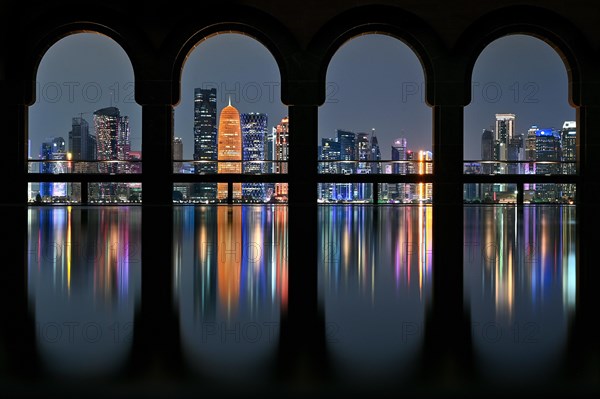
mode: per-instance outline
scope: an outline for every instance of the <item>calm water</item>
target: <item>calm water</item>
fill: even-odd
[[[128,355],[133,331],[134,312],[140,301],[141,285],[141,208],[97,208],[88,210],[74,207],[45,207],[28,209],[28,288],[30,307],[35,319],[37,344],[42,361],[51,372],[73,376],[86,376],[110,373],[119,368]]]
[[[567,344],[569,323],[574,318],[576,294],[576,255],[575,206],[534,206],[519,208],[512,206],[495,206],[491,207],[466,207],[464,213],[464,270],[465,292],[472,320],[472,338],[480,368],[488,378],[497,380],[526,381],[536,378],[546,378],[558,369]]]
[[[189,366],[202,373],[229,380],[261,378],[275,355],[279,338],[280,313],[286,310],[288,278],[287,231],[287,208],[280,206],[206,206],[202,207],[177,207],[174,212],[174,287],[176,307],[179,312],[183,351]]]
[[[423,354],[427,317],[433,306],[433,209],[429,206],[382,207],[360,206],[319,206],[316,236],[306,238],[307,245],[318,245],[316,263],[292,262],[288,255],[288,206],[182,206],[173,208],[173,223],[171,279],[163,284],[172,294],[173,327],[181,339],[160,344],[181,353],[182,381],[171,383],[189,385],[198,381],[224,387],[250,381],[272,382],[281,342],[281,322],[288,314],[289,267],[317,268],[319,305],[324,317],[324,332],[330,377],[325,389],[361,387],[391,382],[409,384]],[[27,299],[35,327],[36,348],[46,375],[60,377],[101,376],[117,381],[134,354],[136,317],[142,304],[142,207],[32,207],[27,210]],[[569,337],[570,323],[575,316],[576,280],[576,258],[575,207],[543,206],[534,207],[470,206],[464,208],[464,302],[470,316],[474,360],[479,382],[514,382],[551,376],[559,369]]]
[[[319,208],[319,271],[321,300],[325,310],[328,345],[335,371],[347,383],[361,383],[393,379],[409,374],[411,363],[416,361],[422,341],[425,312],[430,301],[432,270],[431,207],[382,207],[376,211],[374,207],[348,207],[330,206]]]

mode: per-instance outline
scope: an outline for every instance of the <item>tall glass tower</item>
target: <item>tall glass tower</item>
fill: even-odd
[[[72,120],[72,128],[69,134],[69,151],[71,154],[72,160],[77,161],[82,160],[91,161],[96,160],[96,154],[97,150],[96,145],[96,137],[89,133],[89,124],[83,117],[74,117]],[[79,163],[75,163],[73,168],[75,172],[82,173],[90,171],[89,165]]]
[[[267,128],[268,118],[266,114],[262,113],[241,113],[240,118],[242,135],[243,151],[243,173],[254,174],[262,174],[267,172],[266,164],[263,162],[265,159],[265,139],[267,135]],[[242,186],[242,198],[254,201],[264,202],[266,196],[265,189],[265,183],[244,183]]]
[[[94,112],[94,128],[97,144],[97,160],[101,161],[112,160],[117,160],[126,161],[130,159],[130,153],[129,120],[127,116],[121,116],[118,108],[114,107],[107,107]],[[130,165],[126,164],[122,165],[109,163],[102,163],[98,165],[98,171],[102,173],[129,173]],[[122,184],[99,183],[99,194],[100,198],[111,197],[115,196],[119,187],[126,187]]]
[[[217,161],[217,93],[215,88],[207,89],[195,88],[194,93],[194,160]],[[216,163],[204,163],[196,165],[195,173],[215,173],[217,169]]]
[[[289,145],[289,117],[284,117],[275,129],[275,161],[287,161],[285,162],[275,162],[275,173],[288,173]],[[283,201],[287,201],[288,191],[288,187],[286,183],[275,183],[275,196]]]
[[[243,149],[243,160],[248,162],[244,162],[243,173],[258,174],[266,172],[265,164],[257,161],[265,161],[265,138],[267,134],[267,128],[268,118],[266,114],[262,113],[241,113],[240,118],[242,135]]]
[[[53,160],[55,161],[66,160],[65,141],[62,137],[51,137],[45,139],[42,143],[40,149],[40,159],[45,160]],[[64,192],[65,183],[57,183],[43,182],[39,184],[40,190],[40,194],[42,197],[65,196],[65,193],[60,194],[60,190]],[[65,173],[64,164],[59,162],[40,162],[40,173]]]

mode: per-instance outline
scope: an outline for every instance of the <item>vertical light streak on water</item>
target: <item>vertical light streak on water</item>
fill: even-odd
[[[422,300],[423,280],[423,271],[425,264],[425,260],[422,253],[422,249],[424,237],[424,228],[427,228],[423,222],[423,206],[420,202],[418,210],[418,260],[419,258],[418,265],[418,272],[419,292],[419,296]]]
[[[67,235],[66,240],[67,244],[65,248],[66,252],[67,272],[67,289],[68,295],[70,295],[71,285],[71,277],[72,255],[71,251],[72,249],[72,236],[71,238],[72,230],[72,212],[71,206],[67,206]]]

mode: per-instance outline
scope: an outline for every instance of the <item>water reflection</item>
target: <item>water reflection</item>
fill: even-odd
[[[279,328],[280,312],[285,310],[287,299],[288,266],[287,261],[287,207],[275,205],[264,206],[192,206],[174,207],[174,264],[176,301],[180,316],[183,351],[192,367],[203,373],[233,379],[251,379],[263,372],[277,348]]]
[[[532,206],[528,207],[498,206],[480,207],[465,207],[464,215],[465,227],[465,288],[470,302],[473,332],[473,343],[484,373],[495,379],[531,381],[557,370],[567,339],[569,321],[575,308],[576,268],[576,245],[575,206]]]
[[[430,299],[432,270],[431,249],[431,222],[432,212],[429,206],[376,207],[364,206],[320,206],[319,211],[319,279],[321,298],[324,302],[328,343],[334,366],[341,376],[355,382],[374,379],[383,380],[407,376],[412,364],[419,355],[418,350],[422,343],[423,327],[426,306]]]
[[[115,371],[127,357],[131,343],[135,306],[140,297],[141,279],[141,209],[125,207],[103,208],[70,207],[32,207],[28,209],[28,288],[30,305],[35,317],[37,340],[41,357],[51,371],[70,376],[98,376]]]

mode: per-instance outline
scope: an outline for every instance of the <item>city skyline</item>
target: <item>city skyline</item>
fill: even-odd
[[[319,109],[319,141],[341,128],[359,133],[376,129],[382,148],[398,137],[406,137],[420,150],[431,149],[432,116],[431,109],[424,101],[424,78],[422,66],[413,51],[401,41],[385,35],[371,34],[354,38],[342,46],[334,55],[328,67],[326,101]],[[134,100],[134,78],[132,66],[124,50],[113,40],[100,34],[78,33],[62,38],[49,49],[40,62],[36,79],[36,101],[30,108],[29,133],[33,157],[45,137],[65,137],[70,130],[72,118],[90,116],[99,109],[116,105],[130,119],[132,152],[141,150],[141,108]],[[464,159],[477,159],[479,152],[478,137],[482,129],[494,125],[489,115],[502,112],[515,114],[518,120],[514,131],[522,134],[531,124],[559,128],[563,120],[575,120],[575,111],[567,102],[567,72],[559,56],[550,46],[538,39],[523,35],[513,35],[497,39],[485,48],[475,63],[472,79],[472,102],[465,107],[464,138]],[[193,90],[197,88],[217,88],[221,92],[217,99],[218,113],[226,105],[229,97],[240,113],[264,113],[274,122],[289,114],[280,97],[281,82],[278,67],[271,53],[258,41],[240,34],[228,33],[217,35],[203,42],[190,53],[182,71],[181,100],[174,109],[174,136],[181,137],[184,143],[184,159],[193,159]]]
[[[63,38],[48,49],[38,67],[36,78],[36,100],[29,110],[29,138],[31,142],[31,156],[35,159],[43,139],[54,136],[67,138],[72,128],[72,119],[76,117],[83,118],[91,125],[94,112],[107,107],[118,107],[122,115],[129,116],[131,151],[141,151],[141,106],[134,101],[134,77],[133,68],[126,53],[116,42],[104,35],[93,33],[77,33]]]

